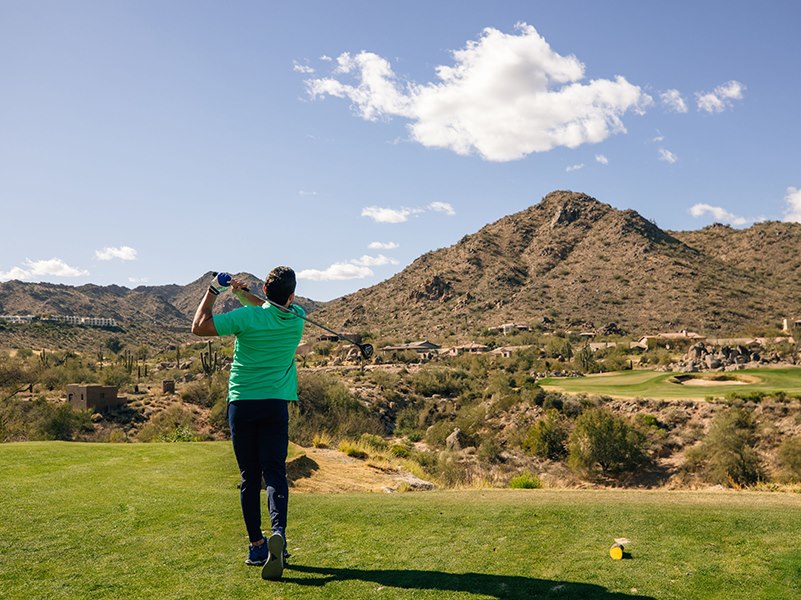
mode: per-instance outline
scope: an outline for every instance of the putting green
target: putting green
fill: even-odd
[[[801,367],[784,367],[780,368],[748,369],[723,373],[680,373],[639,370],[608,373],[576,378],[548,378],[538,381],[544,389],[571,394],[593,394],[624,398],[685,399],[701,399],[712,396],[723,397],[728,394],[769,393],[782,392],[789,395],[801,395]]]

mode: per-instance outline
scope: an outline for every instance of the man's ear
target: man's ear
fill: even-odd
[[[295,292],[291,293],[288,299],[286,306],[288,307],[291,305],[295,298]]]
[[[263,285],[263,291],[266,298],[267,295],[267,286],[266,281]]]

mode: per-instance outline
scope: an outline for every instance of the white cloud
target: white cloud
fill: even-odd
[[[455,211],[450,203],[436,201],[429,204],[427,208],[432,211],[437,212],[442,212],[448,215],[448,216],[452,216],[456,214]]]
[[[25,280],[30,278],[31,273],[19,267],[16,266],[5,272],[0,272],[0,281],[21,280]]]
[[[132,261],[137,259],[137,251],[133,248],[126,246],[120,247],[105,247],[101,250],[95,250],[95,256],[98,260],[109,261],[116,258],[126,261]]]
[[[320,60],[327,62],[329,62],[333,61],[333,58],[327,55],[321,55],[320,58]]]
[[[130,283],[141,284],[146,283],[150,280],[146,277],[129,277],[128,280]]]
[[[53,258],[48,260],[33,261],[26,258],[25,266],[32,276],[47,276],[70,277],[77,277],[89,275],[88,271],[69,266],[62,260],[57,258]]]
[[[699,203],[694,205],[689,209],[689,213],[694,217],[698,218],[708,214],[712,215],[717,222],[733,225],[744,225],[749,221],[743,217],[735,215],[721,207],[703,203]]]
[[[660,94],[660,98],[663,104],[673,111],[680,113],[688,113],[688,108],[686,102],[678,90],[674,89],[670,89]]]
[[[300,271],[296,276],[300,279],[319,281],[342,280],[361,279],[372,276],[374,273],[370,268],[349,263],[336,263],[323,270],[309,269]]]
[[[398,260],[380,254],[377,256],[364,255],[360,258],[349,261],[354,265],[368,267],[377,266],[381,266],[389,264],[395,265],[400,264]]]
[[[787,205],[785,212],[784,219],[785,222],[801,222],[801,189],[793,187],[788,187],[784,199]]]
[[[597,162],[603,165],[607,165],[609,164],[609,160],[606,156],[601,154],[596,154],[595,157],[596,162]]]
[[[657,129],[657,134],[652,140],[652,142],[658,143],[664,141],[665,138],[663,134],[658,130]]]
[[[368,246],[368,248],[372,249],[387,250],[391,250],[399,248],[399,244],[395,242],[382,242],[377,241],[371,242]]]
[[[732,80],[715,88],[712,92],[700,93],[696,94],[698,110],[713,113],[718,113],[733,106],[732,100],[741,100],[746,86],[738,81]]]
[[[311,74],[315,73],[315,69],[313,67],[296,62],[298,61],[293,61],[293,71],[298,73],[307,74]]]
[[[673,164],[678,161],[678,157],[672,152],[663,148],[658,149],[659,156],[659,160]]]
[[[630,110],[641,113],[653,100],[640,89],[619,75],[614,80],[598,79],[583,83],[586,68],[574,55],[563,56],[555,52],[533,26],[519,23],[514,34],[506,34],[494,28],[486,28],[477,41],[468,41],[464,49],[453,51],[453,66],[439,66],[435,69],[438,81],[422,84],[399,81],[388,60],[372,53],[340,54],[332,77],[307,80],[307,89],[312,97],[333,96],[350,100],[356,113],[364,119],[374,121],[382,118],[397,117],[408,119],[411,138],[427,147],[448,148],[463,156],[475,152],[490,161],[509,161],[562,146],[572,148],[588,143],[597,143],[616,133],[626,133],[621,116]],[[343,81],[351,77],[352,84]]]
[[[568,172],[568,173],[583,169],[585,165],[582,162],[581,164],[577,164],[571,165],[566,168],[566,172]]]
[[[313,191],[299,190],[298,194],[301,196],[316,196],[319,194],[315,191]]]
[[[402,208],[398,210],[389,208],[370,206],[362,209],[361,216],[370,218],[379,223],[399,223],[406,222],[412,213],[412,210],[407,208]]]

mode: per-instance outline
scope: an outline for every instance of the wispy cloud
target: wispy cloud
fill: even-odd
[[[349,261],[355,265],[368,267],[381,266],[390,264],[395,265],[399,264],[398,260],[380,254],[377,256],[364,255],[360,258]]]
[[[669,150],[662,148],[658,150],[659,157],[658,155],[659,160],[672,164],[676,163],[678,161],[678,157],[674,153]]]
[[[663,134],[658,130],[657,129],[657,134],[653,139],[652,137],[652,142],[657,143],[664,141],[665,138]]]
[[[587,143],[596,143],[626,130],[621,118],[628,111],[642,113],[653,99],[620,75],[613,80],[595,79],[584,83],[585,67],[575,55],[563,56],[552,50],[547,41],[530,25],[518,23],[514,34],[507,34],[493,28],[486,28],[478,40],[467,42],[464,48],[452,52],[453,64],[435,67],[437,81],[428,83],[401,82],[388,60],[374,53],[340,54],[331,77],[307,80],[308,94],[314,98],[329,96],[349,99],[358,116],[371,122],[395,116],[407,119],[411,138],[426,147],[446,148],[462,155],[474,153],[489,161],[510,161],[558,147],[574,148]]]
[[[670,89],[660,94],[660,98],[663,104],[669,109],[679,113],[688,113],[688,108],[686,102],[679,91],[675,89]]]
[[[369,206],[362,209],[361,216],[370,218],[379,223],[402,223],[407,221],[413,210],[407,208],[395,209],[383,207]]]
[[[402,223],[407,221],[411,215],[421,214],[427,212],[440,212],[452,217],[456,214],[452,204],[445,202],[437,201],[431,203],[424,208],[414,208],[404,207],[397,209],[383,207],[371,206],[363,208],[361,212],[361,216],[370,218],[379,223]]]
[[[437,212],[442,212],[449,216],[452,216],[456,214],[455,211],[450,203],[436,201],[429,204],[427,208],[432,211]]]
[[[784,222],[801,222],[801,189],[794,187],[788,187],[786,191],[785,199],[786,207],[784,218]]]
[[[146,277],[129,277],[128,280],[130,283],[139,284],[143,284],[148,282],[150,280]]]
[[[607,165],[609,164],[609,160],[606,156],[601,154],[597,154],[596,156],[595,154],[595,161],[603,165]]]
[[[712,92],[704,92],[696,94],[698,110],[710,113],[719,113],[733,106],[733,100],[742,100],[746,86],[738,81],[733,80],[716,87]]]
[[[323,270],[309,269],[300,271],[296,276],[300,279],[323,281],[361,279],[373,276],[375,272],[369,267],[378,267],[388,265],[395,265],[400,264],[398,260],[380,254],[376,256],[364,255],[357,259],[353,259],[346,263],[342,262],[335,263]]]
[[[582,163],[580,164],[576,164],[568,166],[565,170],[569,173],[583,169],[585,165]]]
[[[301,196],[317,196],[319,192],[313,191],[299,190],[298,194]]]
[[[744,225],[749,222],[746,218],[736,215],[721,207],[703,203],[699,203],[694,205],[689,209],[689,213],[694,217],[699,218],[709,214],[718,222],[733,225]]]
[[[21,280],[26,280],[31,277],[31,273],[17,266],[16,266],[7,271],[0,271],[0,281]]]
[[[0,272],[0,281],[6,281],[12,279],[24,280],[49,276],[60,277],[78,277],[90,275],[88,271],[70,266],[65,262],[58,258],[43,260],[37,260],[25,259],[23,267],[16,266],[5,272]]]
[[[349,280],[356,279],[363,279],[374,274],[370,268],[363,266],[358,266],[351,263],[335,263],[324,270],[308,269],[300,271],[296,276],[300,279],[319,281]]]
[[[395,242],[382,242],[377,241],[371,242],[367,247],[371,249],[386,250],[391,250],[399,248],[399,244]]]
[[[296,61],[293,61],[293,71],[298,73],[307,74],[311,74],[315,73],[315,69],[308,65],[300,63]]]
[[[118,259],[125,261],[132,261],[137,259],[137,250],[128,246],[122,246],[120,247],[104,247],[103,249],[95,251],[95,256],[98,260],[107,261]]]

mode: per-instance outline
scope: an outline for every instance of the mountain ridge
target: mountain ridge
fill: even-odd
[[[775,329],[782,319],[801,317],[801,223],[762,222],[741,230],[718,224],[687,232],[663,230],[634,210],[619,210],[584,193],[556,190],[524,210],[498,219],[450,246],[424,253],[396,275],[382,282],[323,304],[303,297],[297,301],[331,328],[368,333],[375,337],[466,339],[485,329],[508,322],[543,324],[548,328],[600,330],[612,324],[635,336],[663,330],[691,329],[712,335],[745,334]],[[210,271],[189,284],[134,287],[29,283],[15,281],[0,283],[0,314],[70,314],[113,317],[140,337],[188,334],[188,325],[211,276]],[[240,305],[229,293],[218,300],[214,312],[230,310]],[[262,279],[246,273],[239,274],[255,292],[261,289]]]

